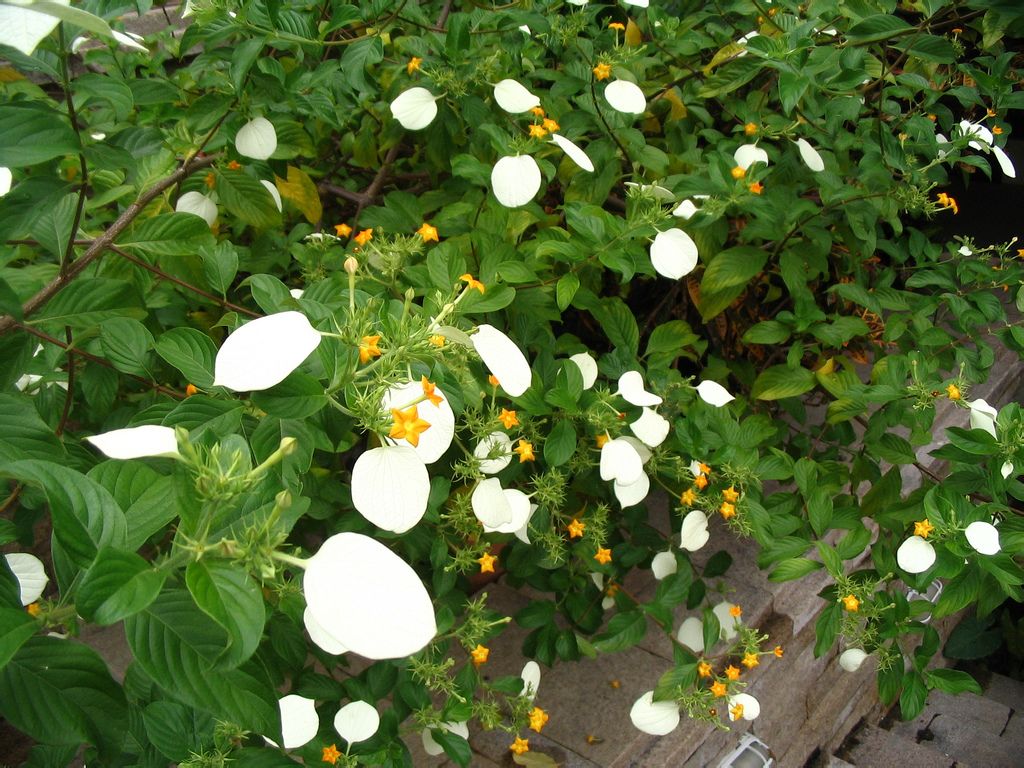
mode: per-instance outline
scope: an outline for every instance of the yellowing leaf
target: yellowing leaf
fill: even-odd
[[[819,368],[816,369],[816,373],[824,375],[832,374],[835,370],[835,363],[834,358],[829,357]]]
[[[666,122],[676,121],[685,118],[687,114],[687,110],[680,97],[678,88],[673,87],[660,96],[670,102],[670,112]]]
[[[547,754],[531,750],[521,755],[513,755],[513,762],[521,766],[525,766],[528,768],[557,768],[560,764]]]
[[[625,44],[629,46],[637,46],[641,44],[643,40],[643,37],[640,28],[634,23],[632,19],[628,19],[624,37],[625,39]]]
[[[712,59],[703,69],[704,75],[710,75],[715,68],[724,63],[734,58],[745,50],[745,46],[735,42],[731,42],[723,47],[714,55]]]
[[[287,180],[275,176],[275,182],[280,195],[294,204],[311,224],[315,224],[322,218],[322,205],[316,185],[305,172],[296,167],[289,165],[287,169]]]
[[[8,67],[0,67],[0,83],[7,83],[19,81],[25,79],[23,75],[12,68]]]

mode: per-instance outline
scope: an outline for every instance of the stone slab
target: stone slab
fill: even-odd
[[[937,746],[945,741],[951,750],[941,750],[951,754],[958,751],[958,737],[963,727],[977,740],[985,735],[997,737],[1003,732],[1010,718],[1010,710],[1005,704],[970,693],[953,695],[933,690],[924,709],[918,717],[910,721],[897,721],[891,724],[890,729],[896,735],[918,741],[929,738],[927,732],[934,734],[934,742]]]
[[[1024,710],[1024,683],[997,673],[992,673],[987,683],[984,687],[984,697],[998,702],[1015,711]]]
[[[932,748],[898,736],[890,732],[875,726],[867,726],[858,732],[848,754],[841,756],[859,768],[947,768],[955,768],[955,761]]]

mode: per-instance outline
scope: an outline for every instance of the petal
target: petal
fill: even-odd
[[[427,89],[420,87],[414,87],[405,91],[393,100],[390,105],[391,112],[403,127],[409,130],[420,130],[428,126],[437,115],[438,109],[434,95]]]
[[[617,111],[628,114],[642,114],[646,109],[646,100],[642,90],[634,83],[623,80],[614,80],[605,87],[604,96],[610,105]]]
[[[824,162],[817,150],[813,147],[803,138],[797,138],[796,143],[803,161],[812,172],[820,172],[824,170]]]
[[[524,666],[521,675],[524,684],[523,688],[522,695],[526,696],[532,701],[538,691],[541,678],[541,670],[537,662],[530,660]]]
[[[742,718],[745,720],[754,720],[760,715],[760,705],[756,698],[749,694],[745,693],[741,693],[728,697],[729,710],[738,705],[742,706]],[[730,710],[729,716],[731,721],[736,719]]]
[[[430,480],[424,461],[413,448],[404,445],[394,446],[387,445],[366,451],[359,456],[352,471],[351,490],[353,505],[369,521],[380,528],[396,533],[404,533],[416,525],[425,514],[430,490]]]
[[[635,437],[627,435],[618,438],[630,444],[640,457],[642,464],[646,464],[653,455],[652,450],[641,441]]]
[[[533,515],[538,508],[538,505],[530,503],[529,515],[526,521],[514,534],[519,540],[528,545],[531,544],[529,537],[529,525]]]
[[[154,456],[178,456],[175,430],[170,427],[155,425],[140,426],[115,430],[98,435],[87,437],[85,439],[110,458],[122,460]]]
[[[9,5],[0,5],[0,44],[11,46],[27,56],[31,55],[40,42],[55,29],[60,20],[55,16],[26,8],[13,7]],[[59,5],[68,6],[71,0],[55,0]]]
[[[503,492],[512,516],[507,522],[492,526],[484,524],[484,531],[489,532],[514,533],[528,523],[532,511],[529,497],[524,493],[516,489],[507,489]]]
[[[529,155],[504,156],[496,162],[491,174],[491,184],[495,196],[503,206],[512,208],[525,205],[531,201],[540,189],[542,181],[540,169],[533,157]]]
[[[551,142],[559,146],[568,157],[582,169],[588,172],[592,172],[596,169],[585,151],[573,142],[557,133],[551,134]]]
[[[1001,147],[993,145],[992,150],[1003,174],[1009,178],[1015,178],[1016,174],[1014,166],[1011,159]]]
[[[481,324],[470,338],[474,348],[488,369],[498,380],[501,387],[512,397],[517,397],[523,394],[530,386],[532,375],[528,361],[520,349],[509,337],[489,324]]]
[[[136,34],[129,32],[121,32],[117,30],[111,30],[113,38],[121,45],[136,50],[146,53],[149,52],[147,47],[141,44],[144,38]]]
[[[737,165],[745,170],[755,163],[763,163],[767,165],[769,161],[766,151],[758,147],[754,144],[748,144],[738,148],[734,154],[734,159]]]
[[[624,182],[625,186],[629,188],[637,188],[640,192],[649,194],[661,203],[670,203],[674,202],[675,196],[673,192],[665,187],[655,184],[645,184],[633,182]]]
[[[701,653],[704,651],[703,628],[703,623],[699,618],[693,617],[689,617],[683,621],[679,629],[676,634],[676,638],[680,643],[689,648],[696,653]]]
[[[636,371],[628,371],[621,375],[618,381],[618,393],[630,404],[638,406],[655,406],[662,404],[662,398],[645,390],[643,379],[640,373]]]
[[[723,386],[713,381],[707,380],[701,382],[695,389],[702,400],[715,407],[721,407],[735,399]]]
[[[995,425],[995,421],[998,415],[998,411],[981,398],[967,403],[970,409],[969,419],[971,429],[980,429],[986,431],[994,437],[997,437]]]
[[[431,599],[415,571],[404,561],[384,545],[367,536],[347,531],[330,537],[307,563],[303,584],[305,597],[315,619],[326,632],[352,651],[370,659],[403,658],[422,649],[434,638],[437,630]]]
[[[699,551],[709,540],[708,517],[702,510],[692,510],[684,518],[681,529],[681,548],[691,552]]]
[[[455,429],[455,415],[444,393],[437,386],[433,392],[442,399],[437,405],[428,400],[416,401],[423,397],[423,385],[418,381],[413,381],[391,387],[382,399],[381,404],[385,412],[395,409],[404,409],[415,403],[418,410],[419,417],[431,425],[419,435],[418,446],[411,446],[406,439],[391,439],[399,445],[412,447],[424,464],[432,464],[443,456],[453,441]]]
[[[235,139],[235,147],[240,155],[258,160],[266,160],[273,154],[277,147],[277,140],[276,131],[272,123],[264,117],[257,117],[245,124],[237,133]]]
[[[271,182],[267,180],[260,180],[260,182],[272,197],[279,212],[282,211],[282,199],[276,186]]]
[[[854,672],[858,670],[868,655],[865,651],[859,648],[849,648],[842,653],[839,658],[839,663],[842,669],[848,672]]]
[[[667,437],[671,426],[669,421],[652,409],[644,407],[640,418],[630,424],[630,429],[643,443],[652,448],[659,446]]]
[[[616,480],[613,484],[613,490],[620,505],[624,508],[636,505],[642,502],[646,497],[650,490],[650,480],[648,476],[641,471],[639,477],[634,481],[630,483],[621,483]]]
[[[310,608],[308,606],[304,609],[303,618],[304,624],[312,642],[324,651],[332,655],[341,655],[349,650],[335,638],[326,632],[323,628],[316,620]]]
[[[936,554],[933,546],[923,538],[915,535],[905,540],[897,550],[896,556],[899,567],[908,573],[915,574],[921,573],[929,569],[933,564],[936,558]]]
[[[598,365],[592,356],[588,352],[583,352],[572,355],[569,359],[579,368],[583,378],[583,389],[588,390],[592,387],[596,381],[598,374]]]
[[[297,299],[301,299],[304,294],[304,290],[297,288],[289,289],[289,294],[292,298]]]
[[[673,731],[678,725],[680,721],[680,715],[678,705],[673,701],[653,702],[654,691],[648,691],[635,701],[630,712],[630,719],[635,727],[645,733],[657,736],[663,736]]]
[[[491,433],[479,442],[474,450],[474,456],[480,460],[479,466],[482,473],[489,475],[497,474],[508,466],[512,459],[512,442],[508,435],[501,431]],[[486,458],[489,456],[497,458]]]
[[[1001,466],[1000,473],[1004,480],[1008,478],[1014,473],[1014,466],[1011,462],[1007,461]]]
[[[667,576],[677,572],[678,565],[675,554],[671,549],[657,554],[652,558],[651,567],[655,579],[662,580]]]
[[[0,167],[0,197],[5,196],[10,191],[13,181],[13,176],[11,170],[6,167]]]
[[[10,553],[5,556],[8,566],[18,582],[22,605],[28,605],[39,599],[49,579],[45,571],[44,565],[40,559],[29,553]]]
[[[600,475],[603,480],[614,480],[623,485],[630,485],[638,481],[643,472],[643,464],[641,458],[632,445],[621,438],[607,441],[601,449],[600,462]]]
[[[315,701],[295,694],[291,694],[280,699],[279,704],[283,739],[282,744],[285,749],[293,749],[303,746],[315,737],[319,728],[319,719],[315,709]]]
[[[367,740],[377,732],[380,724],[380,716],[376,709],[368,703],[363,701],[354,701],[340,708],[334,719],[334,728],[343,739],[350,744]]]
[[[968,525],[965,532],[968,542],[978,552],[985,555],[994,555],[1001,551],[998,529],[990,523],[982,521],[977,521]]]
[[[240,327],[227,338],[216,356],[214,384],[238,391],[253,391],[267,389],[281,382],[307,358],[319,345],[321,337],[301,312],[287,311],[256,319]]]
[[[531,92],[524,86],[514,79],[504,79],[494,86],[493,93],[496,102],[504,111],[515,114],[524,113],[540,105],[540,98]]]
[[[658,274],[671,279],[678,279],[692,272],[698,261],[698,250],[695,242],[687,233],[679,229],[670,229],[656,234],[650,248],[650,255],[653,267]]]
[[[471,496],[471,505],[477,519],[487,528],[494,529],[511,521],[513,513],[509,498],[505,494],[497,478],[488,478],[478,483]]]
[[[649,0],[623,0],[624,4],[641,8],[649,8]]]
[[[424,750],[429,756],[438,756],[444,753],[444,749],[433,738],[430,732],[431,729],[424,729],[421,734]],[[468,724],[465,722],[444,722],[439,727],[440,730],[458,735],[468,740],[469,734]]]
[[[699,210],[697,207],[690,199],[685,199],[672,211],[672,215],[686,220],[690,219]]]
[[[719,620],[721,631],[721,638],[727,640],[732,640],[738,633],[735,626],[740,622],[739,617],[734,617],[730,612],[734,605],[727,601],[722,601],[713,608],[713,612]]]
[[[207,195],[197,191],[191,191],[183,194],[179,197],[175,207],[176,212],[192,214],[203,218],[209,226],[213,225],[218,215],[217,206]]]

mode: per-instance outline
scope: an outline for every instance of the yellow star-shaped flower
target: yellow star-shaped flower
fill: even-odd
[[[549,715],[542,709],[535,706],[528,716],[529,722],[529,727],[536,732],[540,733],[549,719]]]
[[[612,559],[612,554],[610,549],[604,548],[599,548],[593,558],[602,565],[610,563]]]
[[[502,408],[499,418],[505,428],[510,429],[520,424],[516,411]]]
[[[585,523],[575,517],[568,525],[567,528],[570,538],[580,538],[583,536],[585,529]]]
[[[704,475],[710,475],[712,471],[711,467],[705,463],[702,462],[698,464],[699,472]]]
[[[543,118],[545,117],[545,111],[541,106],[537,106],[530,109],[530,113],[536,117]]]
[[[341,756],[341,752],[337,749],[336,744],[331,744],[330,746],[322,748],[322,761],[334,765]]]
[[[763,191],[764,187],[760,182],[754,182],[750,184],[749,183],[748,188],[751,193],[757,195],[761,195]]]
[[[739,679],[741,673],[740,669],[731,664],[725,668],[724,673],[727,678],[731,681],[735,681]]]
[[[752,122],[749,122],[744,125],[744,131],[745,135],[750,136],[756,135],[759,131],[758,125]]]
[[[495,573],[494,564],[498,558],[488,553],[486,553],[476,560],[480,565],[480,573]]]
[[[739,498],[740,494],[735,489],[732,485],[730,487],[722,491],[722,494],[724,501],[734,504]]]
[[[710,687],[712,695],[719,698],[727,696],[727,686],[719,680],[715,680]]]
[[[742,703],[735,703],[730,709],[730,714],[734,720],[738,720],[742,718],[743,714],[744,708]]]
[[[606,434],[600,434],[596,436],[595,441],[597,448],[599,449],[603,448],[606,443],[610,440],[609,436]]]
[[[701,661],[697,667],[697,672],[699,676],[703,678],[711,676],[712,670],[712,666],[705,661]]]
[[[425,221],[417,231],[425,243],[430,241],[439,242],[438,229]]]
[[[625,25],[620,22],[612,22],[608,24],[609,29],[617,30],[622,31],[620,30],[625,30]]]
[[[364,246],[373,239],[373,228],[369,228],[359,232],[354,239],[359,246]]]
[[[740,605],[734,604],[730,606],[729,611],[730,615],[735,618],[738,618],[742,616],[742,609]]]
[[[784,654],[784,650],[782,646],[776,646],[773,650],[773,654],[778,658],[782,658]]]
[[[467,289],[474,289],[478,291],[482,294],[485,292],[485,287],[483,283],[475,279],[470,273],[465,273],[458,278],[467,283]]]
[[[753,653],[746,653],[743,658],[741,662],[743,665],[749,669],[759,665],[759,659],[757,654]]]
[[[533,124],[529,126],[529,135],[533,138],[542,138],[549,132],[541,125],[537,124]]]
[[[542,121],[542,125],[545,130],[552,133],[557,132],[560,128],[559,124],[554,120],[550,118],[546,118]]]
[[[914,522],[914,535],[919,536],[926,539],[934,529],[934,527],[927,518],[925,520]]]
[[[344,223],[334,225],[334,227],[336,234],[339,238],[351,236],[352,229],[350,225]]]
[[[680,498],[680,502],[684,505],[688,507],[693,506],[693,505],[697,499],[697,495],[692,488],[682,493]]]
[[[962,395],[960,390],[957,385],[952,383],[946,387],[947,396],[951,400],[956,401],[961,399]]]
[[[732,177],[736,180],[743,179],[746,175],[746,170],[740,166],[734,166],[730,172]]]
[[[518,454],[520,463],[524,463],[528,461],[535,461],[535,457],[532,444],[524,439],[519,439],[516,446],[513,450],[513,452]]]
[[[363,336],[358,346],[359,354],[359,360],[362,365],[369,362],[371,358],[379,357],[382,353],[378,346],[381,335]]]
[[[407,74],[410,75],[419,70],[423,61],[421,57],[412,56],[406,66]]]
[[[529,740],[517,737],[514,742],[509,748],[515,755],[521,755],[529,751]]]
[[[433,334],[428,339],[429,343],[439,348],[444,347],[446,341],[444,336],[440,334]]]
[[[420,434],[432,426],[427,422],[419,418],[417,406],[414,405],[403,411],[398,409],[391,409],[391,413],[394,420],[389,436],[396,439],[405,439],[414,447],[418,446]]]
[[[728,502],[723,502],[720,507],[719,511],[724,519],[729,519],[735,516],[736,512],[734,505]]]
[[[702,474],[697,476],[694,480],[694,485],[700,490],[704,490],[708,484],[708,480],[706,475]]]
[[[599,63],[592,70],[596,79],[600,81],[609,79],[611,75],[611,66],[605,63]]]
[[[499,387],[500,383],[496,376],[491,373],[488,377],[488,383],[493,387]]]
[[[421,376],[421,384],[424,395],[425,398],[435,406],[440,406],[443,401],[443,397],[436,392],[436,385],[429,381],[426,376]]]
[[[852,594],[849,594],[841,599],[844,609],[849,612],[855,612],[859,611],[860,602],[857,597]]]
[[[480,666],[488,661],[489,653],[489,649],[481,644],[477,644],[475,648],[470,651],[472,661],[475,666]]]

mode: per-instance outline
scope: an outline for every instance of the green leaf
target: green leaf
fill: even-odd
[[[819,658],[832,647],[839,630],[841,609],[838,603],[832,603],[822,610],[815,627],[816,639],[813,653],[815,658]]]
[[[72,193],[62,196],[50,205],[33,221],[30,232],[31,236],[38,241],[47,251],[61,259],[65,258],[78,204],[78,195]]]
[[[39,314],[31,319],[33,323],[44,322],[62,326],[70,325],[74,329],[90,329],[108,319],[116,317],[132,317],[138,319],[147,316],[142,304],[142,300],[135,287],[126,281],[98,277],[94,278],[78,278],[51,300]]]
[[[813,371],[803,368],[796,368],[785,365],[777,365],[769,368],[759,374],[752,387],[751,396],[756,399],[767,400],[776,400],[800,395],[814,388],[816,381]]]
[[[252,656],[259,644],[265,621],[265,611],[260,590],[246,572],[238,566],[219,560],[203,560],[190,563],[186,571],[186,583],[199,608],[227,631],[231,641],[224,654],[223,663],[230,668],[236,667]]]
[[[0,442],[0,458],[12,461],[22,459],[35,459],[60,461],[64,455],[65,449],[51,427],[41,419],[30,397],[22,395],[0,394],[0,434],[3,438]]]
[[[717,292],[705,291],[700,294],[698,305],[702,321],[707,322],[723,312],[746,290],[746,284],[740,284]]]
[[[912,446],[904,437],[891,433],[885,433],[876,441],[868,441],[867,446],[870,453],[879,458],[892,464],[913,464],[916,460],[916,455]]]
[[[210,387],[213,383],[213,372],[217,349],[212,339],[204,333],[194,328],[178,327],[169,330],[162,334],[155,344],[155,348],[158,355],[181,372],[188,382],[202,388]]]
[[[298,371],[294,371],[278,384],[269,389],[252,393],[252,399],[254,404],[272,416],[288,419],[301,419],[315,414],[327,404],[328,399],[323,386],[316,378]]]
[[[968,673],[958,670],[942,668],[927,670],[926,675],[929,687],[953,694],[964,692],[971,692],[981,696],[982,690],[978,682]]]
[[[472,760],[472,752],[468,741],[459,735],[440,729],[432,729],[431,734],[433,738],[444,751],[447,756],[460,766],[469,766]]]
[[[217,191],[220,203],[232,214],[245,223],[261,229],[280,225],[280,213],[273,198],[269,192],[259,181],[242,170],[227,169],[215,171]]]
[[[200,251],[203,261],[204,274],[211,288],[222,296],[224,296],[234,280],[238,270],[239,262],[238,253],[229,241],[221,241],[212,248],[205,248]]]
[[[729,288],[746,285],[750,279],[760,273],[768,259],[768,251],[750,246],[738,246],[718,253],[711,261],[704,273],[701,283],[701,292],[717,293]]]
[[[165,527],[175,517],[170,478],[159,474],[142,461],[131,461],[109,460],[96,465],[86,475],[108,490],[124,512],[128,527],[126,546],[127,551],[135,551],[150,537]]]
[[[150,375],[145,363],[148,354],[154,343],[152,335],[144,325],[138,321],[130,318],[113,318],[102,323],[100,327],[100,341],[106,358],[120,371],[145,377]]]
[[[213,744],[214,721],[208,714],[194,710],[172,701],[157,701],[147,705],[142,714],[146,735],[151,743],[168,759],[175,762],[185,761],[193,752],[199,753]]]
[[[574,455],[577,445],[577,438],[575,430],[570,420],[562,420],[557,423],[551,431],[544,443],[543,451],[545,460],[549,466],[554,467],[564,464]]]
[[[679,697],[680,689],[688,689],[697,681],[697,663],[692,663],[678,665],[669,669],[660,677],[654,689],[653,701],[672,701]]]
[[[204,247],[213,247],[214,238],[205,219],[190,213],[177,212],[163,214],[150,218],[137,220],[133,226],[119,238],[119,248],[154,256],[170,256],[194,254]],[[263,194],[268,193],[261,187]]]
[[[758,323],[750,328],[745,332],[742,340],[748,344],[776,344],[785,342],[791,336],[791,331],[789,327],[778,321],[767,320]]]
[[[108,548],[98,551],[96,559],[85,575],[76,595],[76,608],[83,617],[100,625],[113,624],[143,609],[153,601],[159,593],[167,576],[167,572],[154,569],[145,559],[134,553]]]
[[[987,431],[980,429],[964,429],[957,427],[951,427],[946,430],[951,443],[958,448],[972,454],[983,456],[995,455],[999,449],[997,440]]]
[[[0,669],[2,669],[21,646],[40,629],[36,621],[23,609],[19,608],[0,607]]]
[[[917,670],[908,670],[904,676],[903,685],[903,690],[900,696],[901,717],[905,720],[911,720],[917,717],[923,709],[927,696],[927,688],[923,678]]]
[[[700,341],[700,337],[694,333],[689,324],[680,320],[672,320],[656,327],[649,337],[646,349],[646,355],[656,357],[667,367],[680,355],[685,348],[692,346]]]
[[[769,576],[769,580],[775,582],[781,582],[793,580],[800,578],[818,569],[822,568],[822,563],[806,558],[800,557],[785,559],[779,563]]]
[[[622,300],[616,297],[603,300],[594,312],[606,335],[615,347],[636,355],[639,345],[639,329],[634,314]]]
[[[982,658],[991,654],[1002,644],[1002,638],[999,629],[992,627],[992,617],[984,618],[968,616],[952,631],[943,650],[943,654],[951,659],[970,660]]]
[[[556,285],[556,302],[560,311],[564,311],[571,303],[580,285],[580,279],[573,273],[568,273],[561,276]],[[1021,293],[1024,294],[1024,288]]]
[[[594,647],[601,653],[608,653],[621,651],[634,646],[642,640],[647,630],[647,620],[645,614],[639,610],[630,610],[613,616],[604,635],[593,643]]]
[[[860,44],[885,40],[906,33],[914,28],[902,19],[892,15],[878,14],[866,18],[849,29],[846,36],[851,43]]]
[[[0,145],[0,166],[20,168],[42,163],[57,157],[79,152],[80,147],[77,134],[71,129],[66,116],[37,101],[27,103],[8,104],[0,107],[0,136],[4,137]]]

